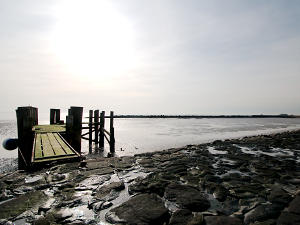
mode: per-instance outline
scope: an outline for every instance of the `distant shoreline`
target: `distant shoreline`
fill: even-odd
[[[172,118],[187,119],[194,118],[198,119],[207,118],[300,118],[300,116],[284,114],[272,115],[265,115],[261,114],[263,115],[115,115],[114,118]],[[108,118],[109,118],[109,116],[105,116]]]

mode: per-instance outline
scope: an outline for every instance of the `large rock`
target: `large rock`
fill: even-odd
[[[182,207],[190,210],[196,212],[200,212],[205,210],[209,208],[210,204],[206,197],[197,189],[193,187],[176,183],[171,183],[166,188],[164,197],[170,201],[176,202],[176,203]]]
[[[260,205],[255,208],[247,213],[245,214],[244,221],[245,224],[253,223],[257,221],[264,221],[269,219],[276,218],[278,217],[282,208],[281,205],[273,204],[270,204],[266,205]]]
[[[299,195],[295,197],[289,205],[288,210],[291,214],[292,213],[300,215],[300,197]]]
[[[169,225],[182,225],[187,224],[187,221],[191,220],[193,216],[192,212],[190,210],[182,209],[183,210],[179,210],[175,211],[170,220],[170,221]]]
[[[119,206],[113,209],[108,213],[107,213],[105,217],[108,222],[115,223],[124,223],[132,225],[140,225],[153,224],[161,225],[168,221],[169,217],[168,211],[165,207],[163,202],[159,196],[155,194],[141,194],[131,198],[131,199]]]
[[[295,214],[283,211],[279,217],[277,221],[277,225],[300,225],[300,215]]]
[[[275,186],[277,187],[273,187],[271,192],[269,196],[268,195],[268,200],[273,203],[277,203],[281,204],[286,205],[291,201],[291,197],[287,192],[283,190],[279,187]]]
[[[206,225],[241,225],[243,224],[241,220],[237,218],[233,217],[221,216],[206,216],[205,219]]]

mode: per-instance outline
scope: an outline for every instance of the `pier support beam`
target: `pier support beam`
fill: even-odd
[[[115,152],[115,144],[114,129],[113,123],[114,117],[114,113],[112,110],[110,113],[110,152],[113,153]]]
[[[93,140],[92,139],[93,135],[92,131],[93,133],[93,110],[89,110],[89,152],[91,155],[92,151],[92,144]]]
[[[60,122],[60,109],[50,109],[50,124],[59,124]]]
[[[94,116],[95,132],[95,149],[97,152],[99,145],[98,147],[99,139],[99,110],[95,110],[94,112]]]
[[[80,154],[81,152],[81,139],[82,127],[82,123],[83,107],[73,107],[73,106],[68,110],[69,114],[66,119],[66,134],[68,143],[74,148],[74,150]]]
[[[102,149],[100,150],[104,150],[104,135],[105,119],[105,111],[103,111],[101,112],[100,121],[100,129],[99,140],[100,138],[99,143],[100,141],[99,146]]]
[[[38,125],[38,109],[34,107],[19,107],[16,111],[17,120],[18,136],[18,168],[21,169],[25,169],[29,167],[31,162],[32,153],[34,138],[34,133],[32,130],[33,126]]]

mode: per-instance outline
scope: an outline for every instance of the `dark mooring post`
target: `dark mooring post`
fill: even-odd
[[[96,150],[98,148],[99,138],[99,110],[95,110],[94,112],[94,116],[95,130],[95,146]]]
[[[33,107],[19,107],[16,111],[17,120],[18,134],[18,168],[21,169],[25,169],[30,166],[32,153],[34,138],[34,133],[32,130],[33,126],[38,124],[38,109]]]
[[[101,112],[100,121],[100,131],[99,140],[100,138],[99,143],[100,141],[99,146],[102,149],[104,149],[104,135],[105,119],[105,111],[103,111]]]
[[[92,153],[92,140],[93,134],[92,136],[93,128],[93,110],[89,110],[89,153]]]
[[[60,109],[50,109],[50,124],[56,124],[60,123]]]
[[[114,130],[113,123],[114,117],[114,113],[112,110],[110,113],[110,152],[113,153],[115,152],[115,143]]]
[[[81,153],[81,141],[82,125],[82,121],[83,107],[71,107],[68,112],[69,112],[69,115],[67,116],[66,123],[66,134],[68,143],[74,148],[74,150],[78,152],[79,153]]]

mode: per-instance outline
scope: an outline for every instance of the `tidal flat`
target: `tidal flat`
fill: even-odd
[[[80,162],[52,165],[37,171],[26,172],[22,171],[7,172],[0,175],[0,224],[142,224],[204,224],[208,225],[221,224],[270,224],[300,224],[300,130],[268,135],[251,136],[238,139],[219,140],[209,143],[197,145],[193,145],[156,152],[137,154],[133,156],[116,157],[108,158],[92,157]]]

